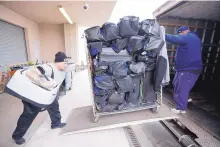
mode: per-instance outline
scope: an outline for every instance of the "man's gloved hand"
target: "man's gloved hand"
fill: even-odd
[[[65,68],[65,72],[68,72],[75,71],[75,72],[83,70],[85,67],[84,65],[71,64],[67,65],[67,67]]]

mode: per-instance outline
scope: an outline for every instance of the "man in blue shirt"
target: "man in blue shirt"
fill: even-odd
[[[202,63],[202,56],[201,51],[202,45],[201,41],[197,35],[195,33],[191,32],[187,26],[181,26],[177,31],[178,35],[176,35],[166,34],[166,41],[171,43],[174,44],[178,45],[176,52],[175,59],[175,68],[174,66],[176,73],[173,81],[174,89],[174,98],[176,105],[176,109],[170,109],[175,113],[185,113],[186,108],[187,108],[189,93],[192,88],[196,82],[199,76],[202,69],[203,64]]]

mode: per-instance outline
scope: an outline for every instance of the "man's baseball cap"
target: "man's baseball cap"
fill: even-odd
[[[177,28],[177,32],[178,34],[184,31],[189,30],[189,27],[185,26],[180,27],[178,30]]]
[[[67,58],[68,58],[65,53],[61,52],[58,52],[55,56],[55,62],[66,62]]]
[[[58,52],[55,56],[55,62],[58,62],[56,63],[61,62],[66,62],[66,64],[70,65],[75,63],[71,60],[71,58],[66,56],[66,54],[62,52]]]

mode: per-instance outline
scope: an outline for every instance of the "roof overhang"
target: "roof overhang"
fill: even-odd
[[[159,19],[166,16],[177,17],[187,18],[196,19],[200,19],[211,20],[220,21],[220,2],[218,1],[182,1],[178,0],[180,1],[169,1],[164,4],[153,12],[153,15],[158,19]]]
[[[85,1],[81,0],[78,1],[5,1],[0,2],[0,4],[1,4],[10,9],[38,23],[53,24],[57,24],[68,23],[68,22],[65,18],[60,12],[58,8],[58,6],[62,6],[65,10],[73,22],[79,24],[83,26],[89,26],[100,25],[102,24],[109,19],[114,8],[116,3],[116,0],[103,1],[94,1],[90,0],[90,1],[87,0],[86,2],[89,6],[88,10],[84,10],[83,5],[84,7]]]

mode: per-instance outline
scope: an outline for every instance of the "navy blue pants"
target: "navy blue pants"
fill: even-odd
[[[179,110],[186,110],[188,102],[189,94],[190,91],[195,84],[199,76],[199,74],[198,73],[186,72],[176,72],[173,82],[174,88],[174,98],[176,105],[176,109]]]
[[[25,134],[31,125],[33,121],[41,110],[42,109],[24,101],[22,101],[23,105],[24,105],[23,112],[20,116],[17,122],[17,125],[15,130],[12,135],[12,138],[16,140],[21,139]],[[59,104],[57,98],[55,100],[47,109],[48,112],[52,123],[51,122],[51,127],[60,125],[61,121],[61,117],[59,109]]]

